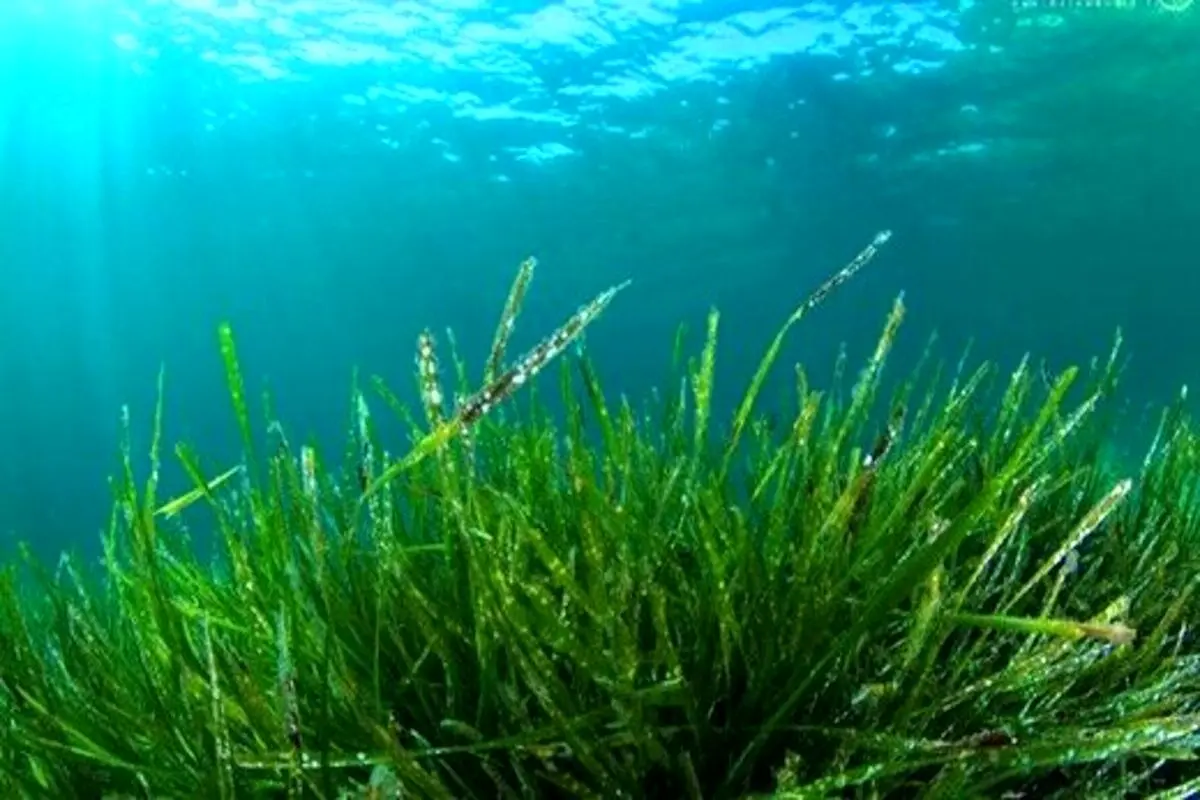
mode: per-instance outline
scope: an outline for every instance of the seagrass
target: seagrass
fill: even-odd
[[[569,347],[602,316],[626,284],[603,291],[518,359],[505,356],[535,263],[520,268],[477,387],[450,341],[449,356],[427,329],[418,337],[416,378],[423,409],[413,414],[380,382],[353,389],[347,445],[338,457],[292,442],[264,409],[271,448],[261,452],[231,329],[222,326],[218,340],[245,455],[242,463],[212,474],[189,445],[174,451],[194,490],[162,501],[162,376],[149,459],[134,455],[126,436],[100,576],[85,574],[67,557],[52,571],[31,557],[4,570],[0,593],[0,790],[10,797],[507,797],[1181,797],[1197,791],[1197,646],[1189,628],[1197,613],[1197,443],[1184,396],[1166,407],[1146,457],[1128,465],[1107,458],[1119,396],[1121,346],[1088,367],[1045,376],[1028,358],[1007,375],[988,362],[949,368],[929,351],[910,374],[883,380],[906,310],[901,296],[886,317],[877,347],[850,385],[837,376],[822,389],[798,365],[784,423],[764,411],[763,392],[790,330],[875,257],[891,236],[885,232],[801,303],[771,343],[728,420],[713,417],[720,362],[720,314],[709,314],[702,349],[689,360],[678,336],[668,392],[635,400],[607,396],[588,358]],[[373,407],[383,405],[412,424],[412,445],[397,458],[377,431]],[[537,392],[520,405],[510,399],[556,362],[564,413],[551,413]],[[212,524],[221,547],[217,564],[198,557],[188,531]]]

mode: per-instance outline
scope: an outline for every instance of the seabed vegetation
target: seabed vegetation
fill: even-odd
[[[294,447],[266,409],[267,450],[250,411],[230,329],[220,329],[220,348],[245,451],[243,464],[212,474],[189,446],[174,451],[196,488],[176,499],[160,499],[162,385],[147,464],[125,441],[102,567],[94,576],[67,557],[53,570],[31,557],[6,569],[0,591],[0,794],[28,798],[568,798],[1186,798],[1200,793],[1200,661],[1190,625],[1200,611],[1197,435],[1181,400],[1163,409],[1155,442],[1127,475],[1103,455],[1113,422],[1120,339],[1108,359],[1048,376],[1027,358],[1007,377],[990,363],[948,369],[928,356],[884,398],[880,376],[905,311],[898,297],[872,356],[852,383],[819,392],[797,365],[790,425],[769,425],[760,396],[790,328],[869,261],[888,239],[885,232],[799,306],[770,346],[730,420],[713,422],[719,313],[710,313],[703,350],[688,359],[678,338],[672,390],[642,403],[606,396],[586,355],[559,358],[624,288],[606,290],[522,358],[507,363],[506,348],[535,264],[521,265],[480,384],[450,407],[433,336],[421,334],[417,356],[423,415],[410,413],[382,384],[355,392],[346,452],[328,459],[309,446]],[[367,396],[412,423],[412,448],[393,459],[377,432]],[[550,414],[536,390],[520,405],[506,400],[556,359],[565,414]],[[221,555],[214,564],[198,557],[188,529],[212,523]],[[471,374],[455,356],[452,381],[467,391]]]

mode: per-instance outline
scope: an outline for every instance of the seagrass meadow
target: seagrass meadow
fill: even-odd
[[[718,312],[708,316],[704,347],[690,357],[677,342],[669,390],[645,399],[607,396],[577,341],[625,287],[604,291],[520,359],[504,357],[535,263],[526,261],[513,284],[481,381],[426,332],[417,343],[421,413],[410,414],[382,384],[354,389],[346,451],[328,455],[290,441],[265,407],[270,448],[255,447],[258,412],[248,400],[231,330],[220,329],[220,350],[245,448],[244,463],[212,472],[189,446],[174,449],[196,489],[166,501],[156,491],[165,445],[157,433],[148,459],[124,445],[102,570],[96,576],[66,558],[53,570],[32,558],[6,571],[0,598],[0,787],[5,797],[742,798],[1190,797],[1199,789],[1200,675],[1191,624],[1198,612],[1197,436],[1180,403],[1164,408],[1152,447],[1127,475],[1104,455],[1121,378],[1120,345],[1088,367],[1048,376],[1029,358],[1010,372],[988,363],[945,366],[931,353],[886,393],[882,370],[905,313],[902,297],[884,322],[877,349],[855,378],[819,391],[797,365],[790,424],[772,425],[760,411],[762,388],[790,329],[874,257],[890,236],[884,232],[796,309],[767,350],[731,419],[713,419],[709,397],[719,373]],[[415,436],[407,453],[393,458],[375,430],[374,405],[409,419]],[[212,523],[223,555],[211,564],[197,557],[188,528]],[[555,364],[566,413],[550,414],[539,398],[552,389]],[[508,401],[528,381],[527,403]]]

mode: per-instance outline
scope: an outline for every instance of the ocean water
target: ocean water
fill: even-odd
[[[1200,305],[1200,8],[1187,0],[895,3],[639,0],[371,2],[367,0],[8,1],[0,17],[0,542],[28,539],[46,555],[69,546],[92,552],[107,514],[122,404],[129,404],[137,448],[145,448],[159,367],[166,368],[167,439],[193,442],[214,474],[239,458],[216,342],[217,324],[233,323],[252,395],[268,387],[290,433],[336,447],[348,419],[351,370],[380,375],[412,399],[415,337],[427,325],[439,336],[449,326],[478,375],[516,265],[529,254],[540,262],[512,347],[525,349],[597,292],[628,277],[633,282],[586,338],[608,390],[640,397],[663,382],[676,326],[686,322],[696,349],[709,307],[723,310],[716,402],[727,410],[790,309],[884,228],[895,235],[878,260],[809,318],[790,341],[775,390],[783,400],[793,361],[803,361],[815,382],[827,382],[842,344],[854,367],[870,354],[892,300],[903,290],[909,313],[890,371],[902,375],[936,331],[939,352],[953,362],[972,339],[974,353],[1011,368],[1029,350],[1056,369],[1106,354],[1119,325],[1131,357],[1124,386],[1131,417],[1197,379]]]

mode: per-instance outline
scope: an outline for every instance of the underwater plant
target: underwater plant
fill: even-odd
[[[1120,344],[1085,372],[1073,367],[1046,381],[1027,357],[1006,379],[990,363],[948,370],[929,353],[882,403],[882,374],[906,309],[897,297],[874,352],[849,389],[817,390],[797,365],[791,424],[773,427],[759,411],[761,394],[790,329],[876,256],[890,236],[884,232],[797,308],[770,344],[726,427],[712,423],[720,315],[711,311],[699,357],[686,360],[677,337],[672,392],[642,405],[607,397],[586,354],[559,358],[626,285],[605,291],[508,367],[506,349],[535,268],[532,259],[519,268],[477,390],[451,347],[460,399],[449,412],[436,341],[426,330],[416,346],[423,421],[376,381],[379,398],[413,426],[414,444],[401,457],[389,458],[364,392],[353,388],[353,419],[340,469],[311,445],[294,449],[278,423],[267,422],[275,447],[259,455],[232,331],[222,326],[219,341],[245,454],[244,463],[212,477],[189,446],[175,450],[195,489],[163,503],[158,497],[163,411],[161,380],[147,480],[139,483],[127,436],[100,576],[81,571],[67,558],[52,572],[33,559],[7,568],[0,586],[0,791],[15,797],[506,797],[1188,797],[1200,787],[1197,645],[1190,633],[1200,561],[1197,437],[1181,399],[1164,410],[1156,438],[1134,474],[1117,474],[1102,453],[1111,433]],[[556,360],[565,412],[551,415],[535,394],[524,406],[505,402]],[[186,531],[194,518],[214,524],[222,555],[213,565],[199,559]]]

